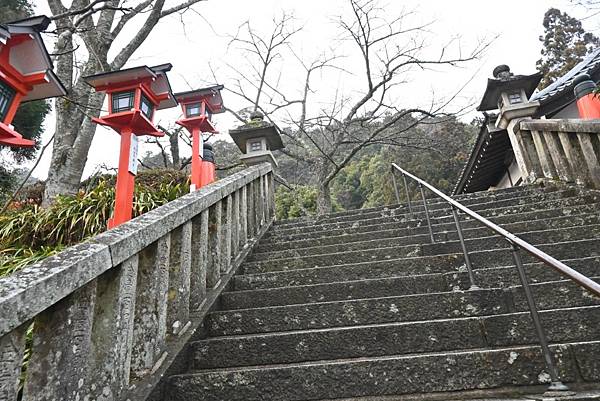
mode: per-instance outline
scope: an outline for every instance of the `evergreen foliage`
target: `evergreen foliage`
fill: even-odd
[[[29,0],[0,0],[0,23],[3,23],[25,18],[33,15],[33,6]]]
[[[555,8],[550,8],[546,13],[543,21],[544,31],[544,35],[539,38],[543,45],[541,53],[542,57],[538,60],[537,65],[539,70],[544,76],[540,84],[540,89],[547,87],[558,78],[562,76],[575,66],[592,50],[597,47],[600,43],[599,39],[590,32],[586,32],[582,26],[581,21]]]

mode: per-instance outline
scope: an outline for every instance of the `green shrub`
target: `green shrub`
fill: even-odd
[[[43,259],[70,245],[75,244],[106,230],[106,224],[112,213],[114,202],[113,179],[99,178],[93,189],[86,192],[82,191],[73,196],[59,196],[51,207],[45,209],[32,202],[23,202],[0,217],[0,276],[9,274],[25,266]],[[161,170],[160,172],[141,174],[135,189],[133,213],[135,217],[189,193],[189,185],[184,173]]]

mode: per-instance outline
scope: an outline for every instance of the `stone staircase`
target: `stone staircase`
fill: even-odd
[[[207,316],[201,336],[191,343],[187,373],[169,377],[163,398],[172,401],[211,400],[400,400],[417,394],[419,399],[455,399],[513,397],[524,392],[544,392],[549,377],[507,243],[476,222],[462,217],[463,229],[479,289],[472,291],[449,205],[432,198],[429,204],[436,244],[431,244],[423,208],[414,203],[412,216],[400,205],[329,214],[317,221],[303,220],[277,222],[263,237],[220,298],[220,307]],[[600,193],[567,187],[531,186],[456,197],[460,202],[591,278],[600,278]],[[600,300],[548,268],[523,254],[532,288],[562,380],[580,392],[600,382]]]

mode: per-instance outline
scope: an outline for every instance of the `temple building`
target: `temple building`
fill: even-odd
[[[587,73],[595,83],[600,82],[600,49],[597,49],[566,74],[541,91],[533,93],[542,77],[539,73],[526,76],[512,74],[507,66],[499,66],[494,71],[494,78],[489,80],[482,102],[477,109],[483,112],[484,118],[477,139],[464,168],[453,191],[453,195],[516,186],[529,181],[533,177],[528,177],[525,156],[519,152],[516,123],[526,118],[543,119],[569,119],[580,118],[574,93],[575,77]]]

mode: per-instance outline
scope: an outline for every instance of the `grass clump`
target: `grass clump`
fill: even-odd
[[[51,207],[43,208],[35,202],[27,201],[20,202],[9,209],[4,215],[0,215],[0,276],[10,274],[23,267],[55,254],[66,247],[83,241],[106,230],[106,224],[113,211],[114,199],[114,179],[110,177],[100,177],[92,188],[86,191],[82,190],[74,196],[59,196]],[[161,170],[141,174],[135,189],[133,215],[138,216],[189,193],[189,185],[186,175],[177,171],[172,172]]]

